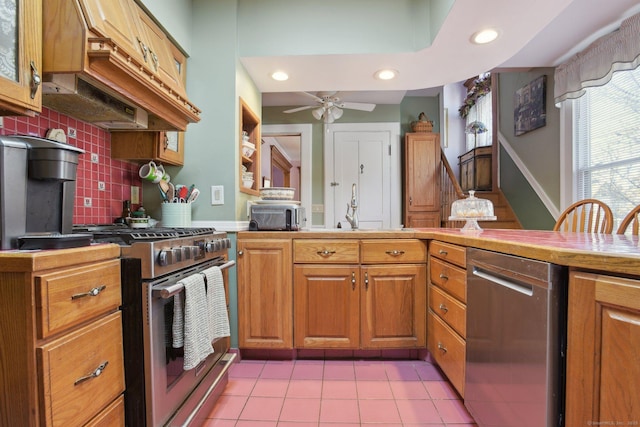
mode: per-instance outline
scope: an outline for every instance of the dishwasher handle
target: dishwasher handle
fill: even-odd
[[[473,269],[472,274],[479,277],[506,288],[510,289],[528,296],[533,296],[533,287],[530,285],[515,283],[488,272],[484,271],[479,268],[474,266]]]

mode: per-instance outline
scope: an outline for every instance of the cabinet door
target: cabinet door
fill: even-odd
[[[36,84],[42,75],[42,0],[17,0],[13,2],[3,2],[3,8],[9,9],[0,14],[0,24],[3,30],[0,34],[0,64],[0,84],[3,88],[0,92],[0,115],[13,114],[26,114],[31,115],[35,112],[41,112],[41,89]]]
[[[424,347],[426,343],[426,265],[396,265],[391,268],[382,265],[362,267],[362,271],[361,324],[362,348],[411,348]]]
[[[294,289],[295,347],[300,348],[359,348],[360,319],[360,304],[359,291],[360,275],[359,266],[355,265],[346,266],[342,265],[295,265],[294,270]]]
[[[81,0],[81,5],[86,17],[88,27],[98,35],[102,37],[109,37],[121,48],[138,61],[142,63],[147,63],[149,59],[145,59],[143,50],[146,42],[140,33],[141,24],[139,22],[135,7],[131,0]]]
[[[117,131],[111,133],[111,157],[115,159],[136,160],[141,160],[145,161],[152,160],[168,164],[181,166],[184,162],[184,133],[180,132],[157,132],[135,131]]]
[[[246,239],[238,241],[238,255],[237,259],[238,275],[238,292],[239,348],[270,348],[289,349],[293,347],[292,308],[292,272],[291,239]]]
[[[163,83],[169,86],[175,93],[186,98],[186,94],[179,71],[179,65],[176,61],[170,49],[170,42],[162,29],[136,4],[134,6],[140,19],[141,27],[138,32],[142,34],[147,43],[148,55],[147,64]]]
[[[432,133],[410,133],[405,135],[405,215],[418,212],[440,212],[440,166],[441,160],[439,135]]]
[[[440,212],[435,212],[415,213],[410,213],[406,215],[405,223],[405,227],[410,228],[440,228],[441,225],[440,220]]]
[[[640,281],[573,271],[570,275],[569,294],[567,356],[566,426],[591,425],[636,425],[640,417],[640,355],[638,351],[640,347]]]

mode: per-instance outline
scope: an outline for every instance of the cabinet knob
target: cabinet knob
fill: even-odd
[[[94,297],[99,295],[102,291],[106,289],[106,285],[102,285],[98,287],[95,287],[86,292],[72,295],[71,298],[73,300],[85,297]]]
[[[335,251],[331,251],[324,249],[326,250],[318,251],[317,250],[317,254],[324,257],[327,257],[332,255],[335,254]]]
[[[404,254],[405,252],[401,250],[388,250],[390,251],[386,251],[386,254],[393,256],[399,256]]]
[[[108,361],[106,361],[101,364],[93,371],[89,374],[85,376],[78,378],[74,383],[74,385],[77,385],[83,382],[97,377],[101,375],[102,373],[106,368],[108,364]]]
[[[364,279],[365,286],[365,290],[368,290],[369,279],[368,278],[368,272],[365,272],[365,281]]]
[[[355,272],[352,272],[352,280],[351,278],[352,286],[352,290],[355,290],[356,280],[355,276]]]
[[[243,254],[243,251],[241,250],[240,250],[236,253],[240,256],[244,255]]]
[[[39,74],[34,61],[31,61],[30,64],[32,77],[31,84],[31,88],[30,95],[31,99],[35,99],[36,94],[39,87],[41,83],[41,78]]]

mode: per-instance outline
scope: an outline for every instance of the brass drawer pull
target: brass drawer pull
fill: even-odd
[[[448,311],[448,309],[445,304],[441,303],[438,308],[446,314]]]
[[[331,251],[324,249],[326,250],[318,251],[317,250],[317,254],[324,257],[328,257],[336,253],[334,252],[336,251]]]
[[[94,297],[99,295],[102,291],[106,289],[106,285],[100,285],[102,286],[92,288],[92,289],[87,292],[72,295],[71,299],[73,300],[85,297]]]
[[[438,349],[444,354],[448,353],[447,352],[447,349],[442,343],[438,343]]]
[[[364,280],[365,286],[365,290],[368,290],[369,280],[368,276],[368,272],[365,272],[365,282]]]
[[[448,252],[442,249],[440,249],[439,252],[440,255],[444,255],[444,256],[448,255]]]
[[[351,278],[352,286],[352,290],[355,290],[356,283],[355,272],[352,272],[352,280]]]
[[[79,378],[74,382],[74,385],[77,385],[88,380],[95,378],[101,375],[102,373],[105,369],[108,364],[108,361],[105,361],[97,367],[94,371],[87,375]]]
[[[388,250],[390,251],[386,251],[386,254],[393,256],[399,256],[404,254],[405,252],[401,250]]]
[[[440,279],[447,280],[449,279],[449,277],[442,273],[440,273],[439,276]]]

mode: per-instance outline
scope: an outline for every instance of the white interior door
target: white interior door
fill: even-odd
[[[340,127],[334,124],[328,129],[325,154],[325,225],[330,228],[336,227],[339,222],[343,228],[351,228],[345,217],[352,193],[352,185],[356,184],[357,211],[359,220],[359,227],[363,229],[394,228],[400,225],[401,194],[399,168],[399,135],[394,129],[394,124],[347,124]]]

